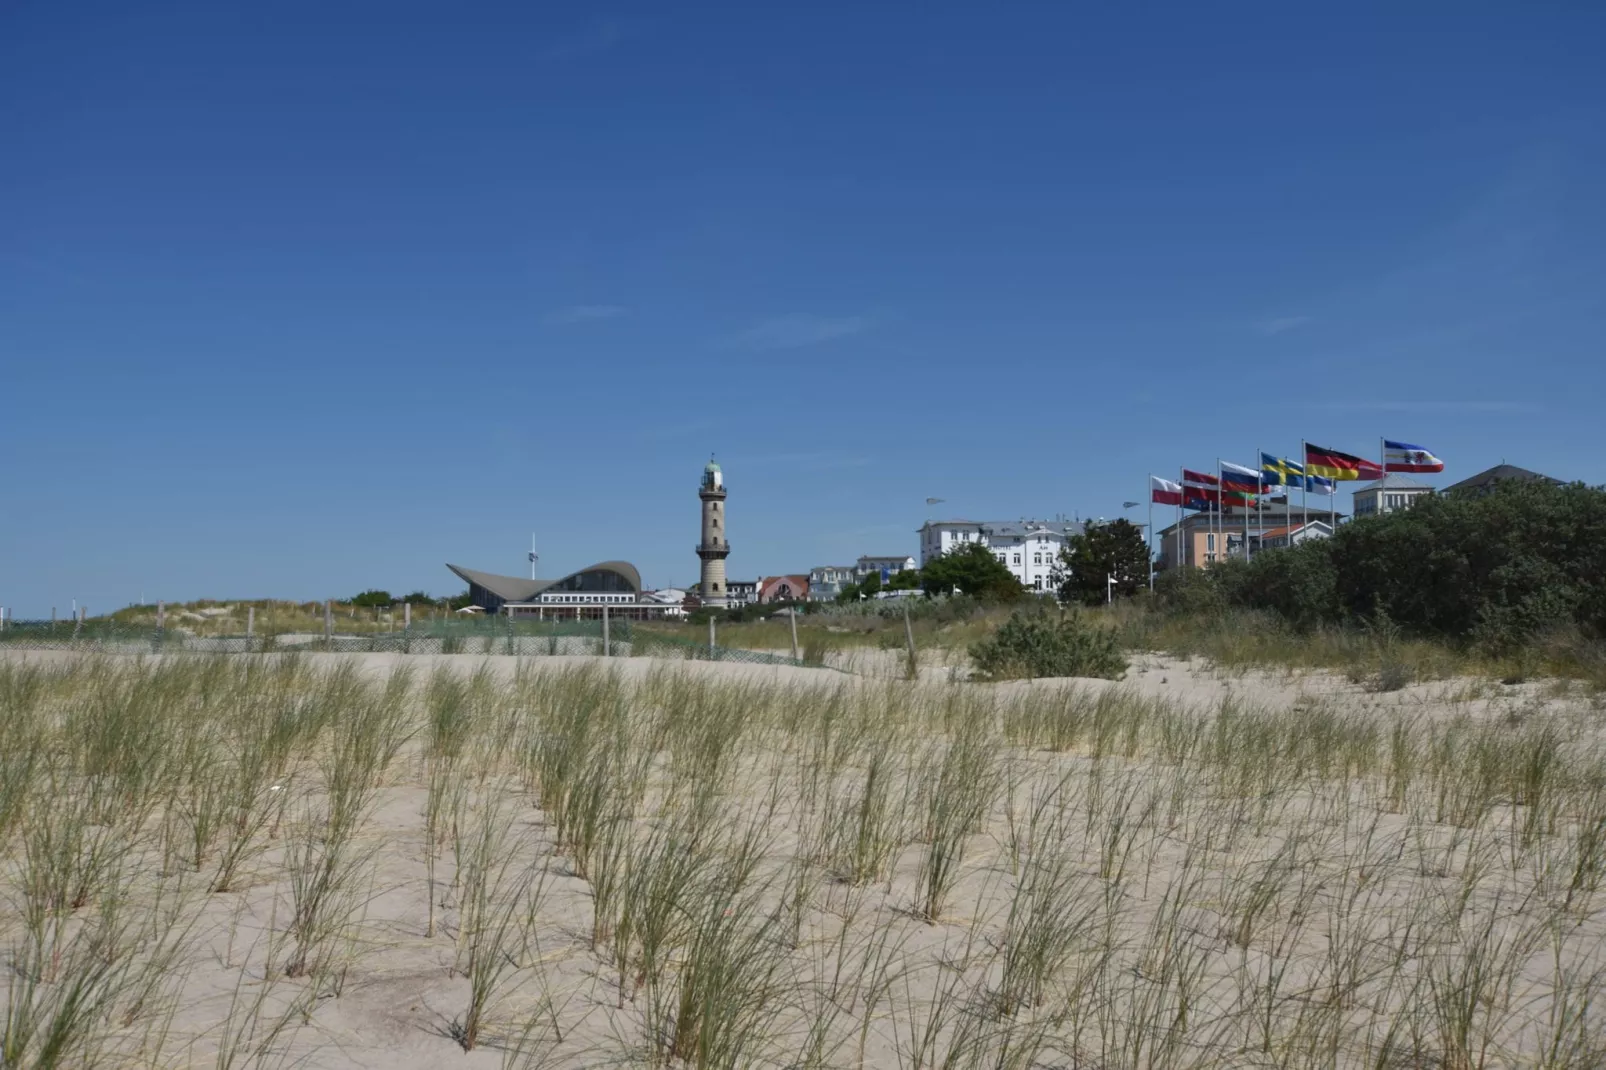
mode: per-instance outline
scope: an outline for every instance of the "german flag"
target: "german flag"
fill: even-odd
[[[1305,469],[1307,474],[1337,480],[1381,480],[1384,474],[1381,464],[1357,456],[1307,443],[1305,449]]]

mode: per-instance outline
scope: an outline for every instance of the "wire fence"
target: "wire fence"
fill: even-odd
[[[133,654],[164,653],[379,652],[409,654],[489,654],[527,657],[571,655],[660,658],[765,665],[804,665],[805,661],[782,654],[727,647],[633,627],[629,621],[610,622],[606,630],[600,621],[532,622],[496,618],[472,621],[448,620],[421,623],[393,632],[340,633],[306,632],[295,633],[198,635],[184,629],[141,626],[109,620],[6,620],[0,630],[0,649],[55,650]]]

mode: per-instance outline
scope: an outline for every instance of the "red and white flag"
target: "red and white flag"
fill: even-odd
[[[1154,504],[1173,505],[1182,505],[1183,496],[1181,485],[1156,476],[1151,476],[1151,500]]]

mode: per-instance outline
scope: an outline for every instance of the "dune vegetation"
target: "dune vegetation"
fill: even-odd
[[[1256,705],[1236,697],[1199,705],[1109,682],[982,685],[859,680],[817,670],[599,660],[282,655],[143,659],[96,656],[0,660],[0,930],[8,984],[0,1066],[491,1066],[900,1067],[1583,1067],[1606,1063],[1606,753],[1593,709],[1561,697],[1502,707],[1465,692],[1383,712],[1335,689],[1290,703]]]

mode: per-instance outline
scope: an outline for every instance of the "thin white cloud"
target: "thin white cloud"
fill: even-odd
[[[563,325],[611,319],[625,315],[628,311],[624,306],[604,304],[583,304],[556,310],[548,314],[545,321],[553,325]]]
[[[863,316],[827,317],[808,314],[790,314],[763,321],[741,332],[729,340],[729,347],[753,350],[769,350],[801,348],[859,334],[869,329],[870,321]]]
[[[1264,336],[1274,336],[1299,327],[1311,321],[1311,316],[1286,316],[1260,321],[1254,325],[1256,332]]]

